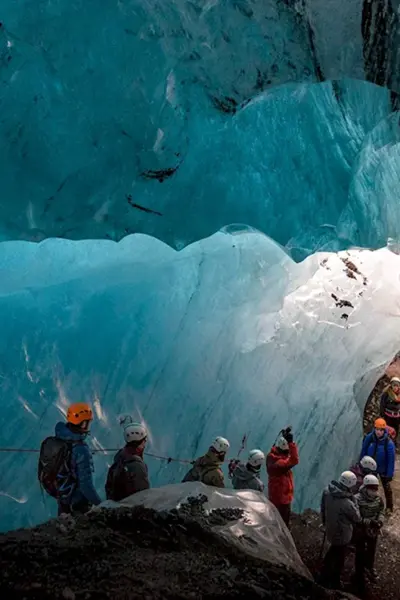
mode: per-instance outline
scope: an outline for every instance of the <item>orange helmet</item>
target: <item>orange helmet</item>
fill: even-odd
[[[382,429],[386,428],[387,424],[385,420],[383,418],[379,418],[375,420],[374,427],[378,429]]]
[[[93,415],[92,410],[89,404],[85,403],[74,403],[68,408],[67,415],[67,422],[75,425],[79,425],[85,421],[90,421],[93,419]]]

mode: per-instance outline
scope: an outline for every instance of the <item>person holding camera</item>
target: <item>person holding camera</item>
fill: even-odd
[[[280,436],[276,443],[272,448],[267,456],[268,492],[268,497],[271,503],[275,505],[288,528],[290,526],[291,506],[294,496],[294,485],[292,468],[299,463],[299,457],[297,445],[294,442],[291,427],[282,431]]]

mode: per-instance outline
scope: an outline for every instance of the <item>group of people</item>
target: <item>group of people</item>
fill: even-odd
[[[395,470],[396,445],[400,421],[400,379],[394,376],[381,396],[380,409],[380,417],[375,420],[373,430],[364,438],[358,463],[340,475],[338,481],[332,481],[324,491],[321,502],[321,517],[330,546],[325,556],[320,580],[324,585],[335,589],[340,588],[340,581],[348,549],[352,544],[355,548],[355,568],[354,581],[361,595],[366,589],[366,576],[373,582],[376,578],[374,564],[378,538],[386,516],[390,516],[393,511],[393,496],[391,485]],[[385,503],[379,494],[380,482],[384,493]]]
[[[400,379],[393,378],[381,397],[380,416],[375,422],[373,431],[364,438],[359,461],[324,490],[321,503],[321,517],[330,547],[324,558],[320,581],[326,586],[338,589],[348,547],[353,543],[356,549],[355,580],[359,588],[364,588],[366,573],[371,581],[375,578],[374,563],[378,536],[384,522],[384,515],[393,512],[393,498],[391,486],[395,465],[395,445],[400,423]],[[93,460],[86,440],[93,417],[92,408],[86,403],[75,403],[68,408],[66,421],[56,424],[55,435],[43,441],[40,452],[38,475],[42,487],[58,501],[58,513],[83,513],[102,502],[93,482]],[[294,490],[292,469],[299,463],[299,454],[290,427],[281,431],[278,439],[266,456],[261,449],[252,449],[246,460],[230,459],[228,472],[234,489],[250,489],[264,493],[264,485],[261,479],[261,468],[265,463],[268,476],[268,497],[278,510],[285,524],[289,527]],[[147,465],[144,461],[144,452],[148,435],[145,425],[125,416],[121,421],[125,446],[118,451],[108,472],[105,488],[105,498],[118,501],[150,487]],[[183,482],[195,481],[221,488],[226,487],[222,467],[230,447],[229,441],[219,435],[212,443],[205,455],[197,459],[184,477]],[[379,494],[380,481],[384,492],[386,508]]]
[[[42,486],[58,503],[58,514],[86,513],[92,506],[99,505],[102,501],[93,484],[93,460],[86,440],[93,417],[92,408],[86,403],[75,403],[68,408],[65,422],[57,423],[54,436],[46,438],[41,445],[39,460],[38,477]],[[266,463],[268,475],[268,495],[270,500],[277,508],[285,523],[289,526],[291,509],[294,493],[293,476],[291,470],[299,461],[298,451],[290,428],[283,431],[267,456],[259,449],[251,450],[245,462],[235,459],[229,462],[229,474],[234,489],[249,489],[264,492],[264,485],[260,477],[261,466]],[[115,455],[113,463],[109,469],[105,486],[105,494],[107,499],[118,501],[150,487],[148,470],[143,458],[148,435],[144,423],[135,422],[129,415],[120,420],[126,445]],[[226,487],[222,466],[225,461],[230,445],[227,439],[218,436],[212,443],[205,455],[197,459],[184,478],[182,482],[195,481],[221,488]]]

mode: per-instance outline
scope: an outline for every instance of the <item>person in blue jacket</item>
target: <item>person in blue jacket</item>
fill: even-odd
[[[377,462],[377,472],[381,480],[385,495],[386,505],[386,509],[389,513],[393,512],[393,493],[390,485],[394,475],[395,463],[395,445],[388,433],[385,419],[379,418],[374,422],[374,430],[368,434],[364,439],[361,453],[360,460],[365,456],[371,456]]]
[[[99,505],[101,500],[93,484],[93,470],[94,472],[92,457],[89,448],[85,440],[89,432],[89,427],[93,417],[92,411],[89,405],[85,403],[77,403],[70,406],[67,413],[67,423],[61,422],[57,423],[55,430],[55,437],[71,443],[70,469],[74,477],[74,484],[71,488],[71,494],[66,498],[58,501],[58,514],[67,513],[84,513],[88,511],[92,505]]]

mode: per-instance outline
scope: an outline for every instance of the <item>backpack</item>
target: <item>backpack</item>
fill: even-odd
[[[106,498],[117,502],[127,497],[126,491],[128,488],[128,479],[130,475],[126,465],[136,459],[124,459],[121,451],[116,457],[108,472],[105,486]]]
[[[181,483],[187,482],[191,482],[196,481],[203,482],[204,476],[211,471],[215,470],[215,465],[207,466],[209,467],[202,468],[198,465],[194,465],[187,473]]]
[[[71,466],[72,447],[74,443],[52,436],[47,438],[41,443],[38,466],[38,478],[41,486],[49,495],[58,500],[64,500],[68,498],[74,490],[76,483],[76,479],[72,471]]]

